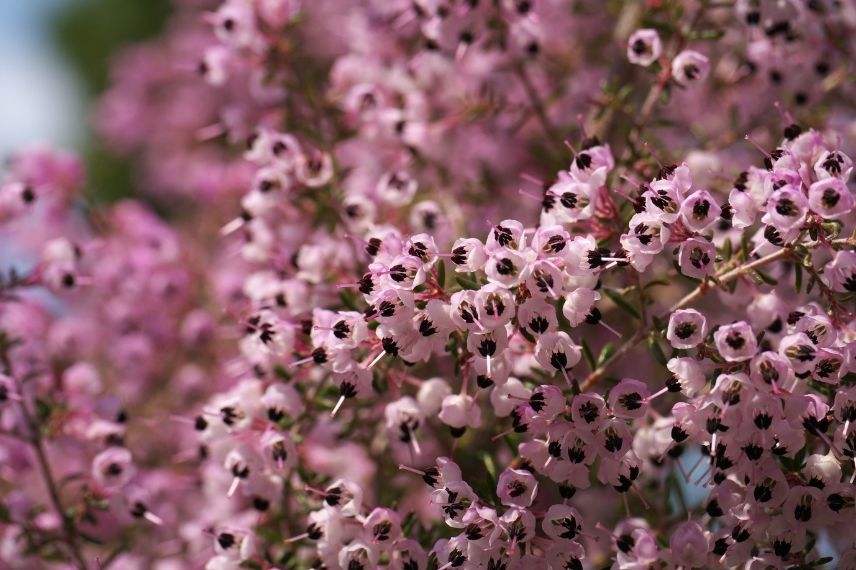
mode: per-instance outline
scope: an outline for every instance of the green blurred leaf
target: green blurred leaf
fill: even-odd
[[[617,306],[638,320],[642,320],[637,310],[617,292],[610,289],[604,288],[603,291]]]
[[[590,370],[594,370],[596,367],[596,362],[592,351],[586,340],[582,338],[581,343],[582,349],[582,353],[588,365]]]
[[[445,264],[443,260],[439,260],[437,268],[437,282],[441,288],[445,288],[446,278],[446,271]]]
[[[456,276],[456,282],[464,289],[475,290],[479,289],[479,285],[475,280],[462,276]]]
[[[648,346],[650,351],[657,362],[663,366],[666,366],[668,360],[666,357],[655,336],[650,336],[648,339]]]
[[[108,87],[110,80],[110,68],[123,48],[155,35],[162,30],[171,9],[171,0],[78,0],[70,3],[55,16],[53,35],[55,44],[80,79],[90,103]],[[116,201],[133,195],[135,177],[131,161],[111,153],[90,133],[85,133],[79,151],[87,165],[87,185],[85,192],[89,200],[95,203]]]
[[[597,362],[598,367],[602,365],[615,353],[616,347],[611,343],[607,343],[602,349],[598,357]]]

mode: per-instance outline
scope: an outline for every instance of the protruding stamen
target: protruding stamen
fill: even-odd
[[[420,456],[421,454],[421,449],[416,435],[415,430],[410,430],[410,441],[415,455]]]
[[[398,466],[399,470],[406,471],[412,473],[421,477],[425,475],[425,472],[421,470],[411,467],[407,466],[403,464],[399,464]]]
[[[292,367],[298,367],[302,365],[313,361],[315,357],[311,356],[306,357],[293,362],[289,365]]]
[[[285,543],[289,543],[296,542],[308,537],[310,535],[307,533],[303,533],[284,540]]]
[[[513,428],[506,430],[496,435],[491,438],[491,441],[496,441],[501,438],[514,432]]]
[[[606,323],[602,320],[600,320],[599,323],[602,326],[612,334],[618,338],[622,338],[622,335],[615,329]]]
[[[386,353],[386,352],[382,350],[378,355],[376,355],[367,368],[368,369],[372,369],[383,357]]]
[[[645,397],[645,402],[648,403],[652,401],[658,397],[664,394],[669,391],[668,387],[665,387],[651,395],[646,398]]]
[[[153,524],[159,526],[163,525],[163,520],[159,517],[153,513],[147,511],[143,514],[143,518],[144,518]]]
[[[221,124],[218,123],[203,127],[196,131],[196,137],[198,141],[203,142],[216,138],[226,133],[225,127]]]
[[[220,235],[224,236],[228,235],[238,230],[244,225],[245,221],[242,217],[238,217],[225,224],[220,230]]]
[[[346,398],[344,395],[341,395],[338,400],[331,412],[331,416],[334,417],[337,413],[344,402]]]
[[[526,173],[519,174],[520,178],[521,178],[539,186],[543,186],[545,182],[542,180],[530,174]]]

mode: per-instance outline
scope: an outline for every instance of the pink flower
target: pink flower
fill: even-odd
[[[135,469],[130,451],[122,447],[113,447],[102,452],[95,457],[92,462],[92,471],[93,477],[98,484],[104,488],[110,490],[115,490],[126,485],[133,477],[135,473]]]
[[[841,179],[830,177],[812,184],[809,189],[808,198],[809,207],[815,212],[828,219],[838,219],[850,213],[854,207],[854,198],[852,193]]]
[[[687,349],[695,346],[702,342],[707,333],[707,325],[705,316],[693,309],[682,309],[675,312],[670,316],[666,336],[672,346],[681,349]]]
[[[700,524],[694,521],[688,521],[680,525],[672,534],[670,540],[670,545],[672,557],[672,562],[677,565],[688,567],[703,567],[707,558],[708,548],[708,540]]]
[[[530,507],[537,493],[538,487],[537,481],[532,474],[527,471],[512,469],[506,469],[499,475],[497,486],[497,494],[503,504],[509,506],[516,506],[522,508]]]
[[[726,361],[733,362],[737,362],[750,359],[757,352],[757,341],[754,333],[750,325],[744,321],[741,321],[736,323],[719,327],[714,333],[714,339],[717,349]]]
[[[714,262],[716,258],[716,249],[710,241],[699,238],[691,238],[682,242],[679,249],[678,261],[682,273],[687,276],[702,279],[714,272]]]
[[[646,67],[650,65],[659,58],[662,52],[662,43],[656,30],[650,29],[639,29],[632,34],[628,40],[627,54],[628,60],[632,63]]]
[[[693,50],[684,50],[677,55],[672,62],[671,67],[672,78],[681,86],[687,87],[697,82],[704,80],[709,71],[710,65],[707,57]]]

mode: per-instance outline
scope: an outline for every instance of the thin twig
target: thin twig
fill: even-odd
[[[581,389],[585,391],[595,385],[611,366],[648,336],[650,330],[644,326],[615,351],[612,356],[590,373],[581,384]],[[735,280],[751,271],[775,261],[783,259],[793,253],[793,247],[785,247],[773,253],[725,272],[714,279],[721,286]],[[668,311],[667,315],[692,303],[705,294],[711,287],[703,283],[672,306]],[[850,240],[843,239],[832,242],[837,245],[844,244],[854,245]]]
[[[766,256],[731,270],[716,278],[720,285],[724,285],[753,270],[772,262],[788,256],[793,250],[789,248],[783,248],[775,252]],[[690,304],[703,295],[710,287],[704,283],[702,283],[670,308],[669,314]]]
[[[3,366],[5,374],[14,379],[20,397],[19,406],[30,435],[29,442],[33,447],[41,475],[47,489],[50,500],[54,509],[61,520],[66,544],[76,565],[79,570],[88,570],[88,566],[79,546],[77,530],[71,518],[65,513],[44,445],[38,423],[26,402],[22,385],[13,374],[11,360],[8,354],[8,346],[4,346],[0,352],[0,362]]]
[[[515,74],[519,77],[533,110],[548,138],[556,144],[561,144],[562,137],[553,125],[548,116],[545,106],[524,65],[521,64],[514,67]]]

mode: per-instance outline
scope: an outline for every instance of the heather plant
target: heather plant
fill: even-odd
[[[84,169],[74,156],[42,147],[10,156],[0,189],[0,230],[4,245],[0,298],[1,560],[10,568],[398,569],[856,568],[856,219],[852,181],[855,7],[850,2],[802,0],[176,0],[173,18],[162,36],[118,54],[92,121],[106,145],[134,160],[137,199],[109,205],[87,199]]]

